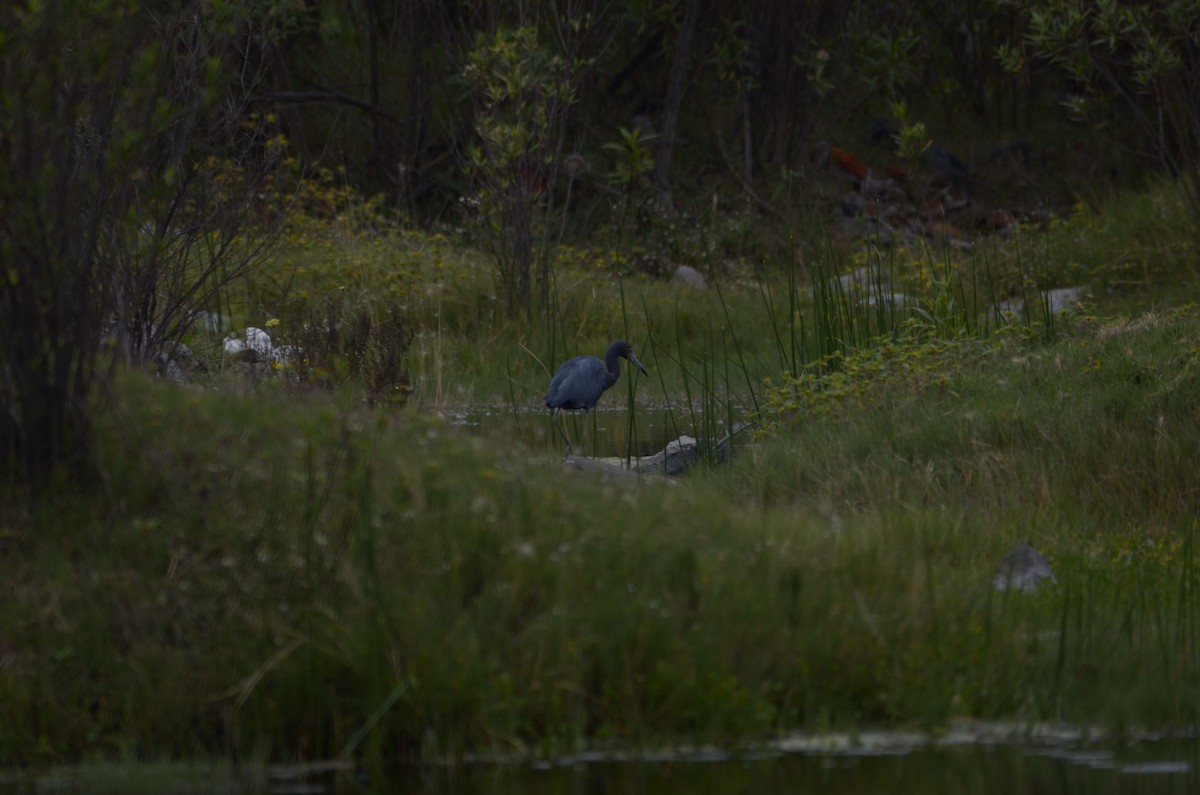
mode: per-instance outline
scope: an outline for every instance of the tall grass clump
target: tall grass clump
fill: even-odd
[[[764,400],[757,417],[769,426],[779,416],[820,415],[854,397],[871,394],[893,382],[920,388],[931,378],[941,383],[963,362],[1003,336],[1054,340],[1056,319],[1045,293],[1052,277],[1045,259],[1022,248],[1020,237],[1007,246],[981,241],[965,254],[945,244],[939,249],[923,241],[916,247],[894,240],[865,241],[848,256],[839,256],[831,238],[818,232],[809,237],[819,242],[807,265],[808,286],[799,279],[795,264],[784,273],[782,291],[761,285],[762,306],[771,321],[778,364],[758,370]],[[777,291],[786,295],[786,304],[775,297]]]
[[[958,492],[985,483],[998,503],[1009,486],[1031,497],[1043,496],[1046,483],[1070,484],[1055,500],[1066,509],[1108,522],[1116,514],[1153,512],[1168,504],[1173,516],[1182,494],[1151,495],[1127,492],[1130,487],[1175,489],[1172,478],[1124,476],[1128,459],[1111,456],[1113,447],[1142,455],[1149,472],[1181,465],[1185,454],[1171,425],[1186,425],[1187,411],[1180,403],[1194,374],[1194,351],[1173,339],[1182,320],[1153,315],[1134,325],[1117,321],[1103,327],[1096,340],[1083,345],[1076,342],[1043,349],[1012,336],[986,341],[883,347],[846,359],[853,377],[834,375],[802,381],[776,392],[770,432],[815,436],[811,441],[865,454],[887,477],[902,476],[914,483],[944,483],[945,490]],[[847,482],[870,482],[861,464],[793,475],[827,490]],[[921,465],[944,458],[941,448],[957,444],[996,455],[974,455],[947,469],[921,474]],[[821,462],[820,456],[807,456],[802,462]],[[1007,475],[996,485],[996,474]]]
[[[21,555],[0,610],[7,664],[0,670],[0,755],[7,763],[66,760],[89,754],[183,755],[258,752],[274,758],[455,758],[466,754],[537,755],[597,746],[751,742],[786,731],[918,724],[936,727],[958,717],[1064,720],[1121,727],[1190,725],[1196,715],[1195,508],[1196,396],[1200,391],[1195,314],[1186,310],[1127,321],[1093,320],[1071,340],[1046,345],[1017,337],[940,344],[913,362],[882,346],[861,351],[866,390],[827,393],[803,411],[779,412],[727,467],[700,470],[679,483],[578,478],[488,433],[472,434],[417,414],[368,408],[353,400],[258,387],[248,395],[195,390],[134,378],[121,382],[117,410],[98,432],[107,489],[24,503],[5,499],[5,545]],[[1021,538],[1048,555],[1058,580],[1031,594],[994,591],[991,578],[1000,557]]]
[[[1120,193],[1091,204],[1077,203],[1069,217],[1051,221],[1042,242],[1049,260],[1057,263],[1075,279],[1095,285],[1097,289],[1134,295],[1140,292],[1160,299],[1163,288],[1195,292],[1197,244],[1194,210],[1180,185],[1170,182],[1159,182],[1142,191]]]

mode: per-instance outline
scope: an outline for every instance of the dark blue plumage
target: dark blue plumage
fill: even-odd
[[[630,345],[621,339],[610,344],[603,362],[595,356],[576,356],[563,363],[554,374],[545,398],[545,405],[552,410],[584,410],[585,418],[604,392],[618,380],[620,373],[619,358],[625,358],[645,374],[646,370],[634,353]]]

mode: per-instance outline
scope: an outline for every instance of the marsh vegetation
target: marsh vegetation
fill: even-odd
[[[47,74],[11,80],[46,41],[27,36],[0,43],[3,106],[0,274],[0,472],[0,765],[39,766],[89,759],[442,761],[710,743],[731,750],[790,733],[908,726],[936,733],[962,718],[1094,724],[1112,732],[1194,730],[1200,705],[1197,526],[1200,509],[1200,327],[1194,141],[1166,126],[1153,175],[1112,185],[1073,161],[980,190],[1034,208],[978,235],[949,227],[944,207],[900,229],[880,226],[859,181],[807,147],[761,155],[744,137],[768,123],[748,108],[750,39],[732,22],[721,36],[669,4],[644,20],[683,50],[683,29],[697,24],[705,71],[740,86],[721,119],[740,119],[745,168],[714,172],[713,152],[681,138],[682,178],[633,126],[582,143],[609,158],[603,180],[562,169],[571,110],[602,116],[545,35],[496,29],[467,45],[458,17],[444,16],[468,124],[439,128],[435,152],[460,152],[452,170],[397,173],[390,193],[359,174],[325,167],[298,135],[327,128],[311,118],[286,120],[291,92],[228,94],[232,65],[296,58],[300,40],[351,36],[350,19],[296,9],[289,29],[265,7],[236,12],[214,1],[187,19],[99,3],[83,19],[59,23],[49,2],[0,10],[0,30],[38,30],[63,47]],[[562,446],[540,406],[553,367],[576,353],[600,353],[614,338],[631,340],[649,375],[627,373],[604,398],[634,446],[639,411],[702,442],[701,461],[679,479],[604,480],[561,469]],[[1051,560],[1058,582],[1031,593],[996,592],[991,577],[1004,553],[1026,540]],[[918,164],[929,143],[909,108],[890,108],[902,126],[886,157],[907,156],[914,198],[938,180]],[[1195,38],[1178,38],[1131,79],[1154,87],[1175,67],[1194,79]],[[401,140],[414,164],[429,152],[380,130],[392,124],[373,81],[372,127],[343,152]],[[97,20],[127,23],[133,61],[86,34]],[[1140,10],[1129,27],[1177,32],[1197,23]],[[813,102],[831,74],[814,61],[802,69]],[[904,62],[929,67],[910,46],[871,39]],[[845,134],[867,114],[821,122],[821,135]],[[250,327],[272,338],[269,349],[229,343]],[[704,289],[669,277],[680,263],[704,275]],[[426,62],[391,52],[418,87]],[[463,412],[499,414],[505,422],[463,428]],[[1065,50],[1042,40],[1043,80]],[[972,73],[991,87],[1019,62]],[[365,30],[394,32],[369,4]],[[170,21],[174,50],[147,33]],[[1035,131],[1067,138],[1066,122]]]

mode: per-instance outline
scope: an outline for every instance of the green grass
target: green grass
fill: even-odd
[[[453,758],[466,752],[537,754],[611,743],[750,742],[784,731],[888,725],[937,726],[956,717],[1051,719],[1125,727],[1194,726],[1198,702],[1195,450],[1200,449],[1200,316],[1188,307],[1143,312],[1166,295],[1179,307],[1194,290],[1195,256],[1185,228],[1150,224],[1166,193],[968,251],[851,245],[825,237],[801,258],[752,267],[704,262],[712,287],[699,293],[629,272],[626,259],[600,250],[562,249],[556,269],[556,313],[523,321],[498,315],[477,255],[444,237],[404,232],[364,208],[292,231],[277,262],[228,302],[236,324],[268,325],[278,342],[328,339],[302,380],[325,389],[298,389],[287,365],[257,380],[219,376],[185,388],[124,374],[99,415],[95,480],[58,482],[35,496],[0,484],[0,548],[13,563],[0,588],[0,764],[46,764],[90,758]],[[608,482],[562,471],[555,453],[442,423],[437,412],[468,406],[537,406],[553,366],[574,353],[600,353],[614,337],[630,338],[650,371],[636,402],[664,406],[705,435],[753,419],[754,437],[721,466],[703,466],[679,482]],[[1051,559],[1059,584],[1030,595],[995,593],[990,575],[1016,541],[1028,540]],[[1042,289],[1079,284],[1123,287],[1064,317],[1049,317],[1036,303]],[[1093,258],[1100,241],[1158,257],[1136,287]],[[1026,300],[1015,323],[988,310],[1000,297]],[[867,284],[843,286],[835,278],[869,266]],[[384,398],[404,388],[409,407]],[[890,290],[904,299],[871,303]]]
[[[276,258],[222,306],[233,328],[269,325],[276,342],[296,345],[317,359],[299,376],[315,383],[368,389],[374,400],[403,398],[427,411],[450,412],[481,406],[532,405],[556,364],[577,353],[599,354],[615,338],[628,338],[654,370],[662,403],[713,386],[712,375],[720,372],[726,401],[756,407],[759,381],[799,373],[814,362],[855,349],[914,324],[939,337],[987,336],[1006,326],[994,310],[998,301],[1021,300],[1020,322],[1048,340],[1054,330],[1036,303],[1039,290],[1078,286],[1090,288],[1094,300],[1146,309],[1198,293],[1195,238],[1182,196],[1168,185],[1116,198],[1107,208],[1078,208],[1074,217],[961,249],[935,238],[890,244],[880,239],[855,242],[837,237],[817,221],[765,225],[751,213],[719,213],[708,219],[655,219],[634,248],[562,245],[540,240],[538,255],[553,262],[552,311],[514,320],[501,312],[491,265],[460,229],[431,233],[409,231],[374,203],[362,203],[325,183],[317,183],[288,229]],[[681,261],[705,273],[711,288],[700,293],[651,276],[646,268],[667,274]],[[359,328],[371,320],[375,338],[363,341],[315,331]],[[220,351],[219,340],[197,335],[193,348]],[[366,345],[364,362],[352,354]],[[854,272],[864,277],[840,284]],[[385,351],[402,351],[399,362]]]
[[[16,561],[0,611],[5,664],[0,667],[0,756],[6,763],[53,762],[85,756],[259,754],[285,759],[352,755],[445,758],[469,751],[538,753],[604,743],[649,744],[685,740],[739,743],[793,729],[941,723],[960,716],[1056,719],[1120,726],[1191,726],[1197,712],[1196,534],[1200,317],[1187,310],[1124,321],[1091,321],[1055,345],[1004,337],[940,347],[919,342],[894,360],[953,362],[927,371],[872,366],[867,390],[830,393],[818,410],[779,412],[729,466],[704,470],[681,482],[602,482],[562,472],[553,458],[440,424],[421,413],[376,410],[266,384],[246,394],[175,387],[134,377],[124,379],[100,431],[102,485],[82,490],[65,482],[51,499],[4,499],[3,544]],[[996,594],[989,583],[997,560],[1020,539],[1029,539],[1053,561],[1059,584],[1032,595]]]

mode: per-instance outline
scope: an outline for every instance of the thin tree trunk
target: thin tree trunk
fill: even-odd
[[[793,49],[786,44],[788,39],[784,38],[777,42],[774,105],[775,110],[774,123],[773,163],[778,168],[790,168],[792,163],[792,154],[795,148],[793,122],[797,100],[795,86],[796,70],[791,62]]]
[[[304,118],[295,106],[281,106],[278,112],[284,123],[283,129],[287,136],[289,146],[299,157],[301,162],[308,165],[312,158]],[[272,90],[276,93],[285,94],[293,92],[293,84],[285,53],[277,46],[267,44],[269,56],[268,68]]]
[[[666,101],[663,113],[662,129],[657,150],[655,180],[665,207],[670,210],[674,209],[670,185],[670,173],[677,136],[680,108],[684,91],[691,43],[699,16],[699,0],[688,0],[678,35],[674,58],[669,72]]]
[[[406,92],[406,111],[401,145],[405,148],[400,158],[402,163],[398,177],[398,191],[411,212],[416,213],[420,196],[428,187],[421,182],[424,176],[419,158],[424,149],[426,132],[430,115],[429,86],[431,79],[426,73],[423,52],[428,37],[432,34],[435,40],[439,38],[449,47],[449,33],[442,18],[434,18],[421,0],[413,0],[407,4],[408,54],[409,65]]]
[[[753,147],[749,75],[743,69],[741,99],[742,133],[743,155],[743,179],[747,186],[752,185],[753,175]]]
[[[383,141],[383,127],[380,112],[380,85],[379,36],[382,23],[378,0],[368,0],[367,7],[368,40],[370,73],[369,90],[369,101],[371,108],[373,131],[373,151],[370,159],[377,162],[382,159]]]

